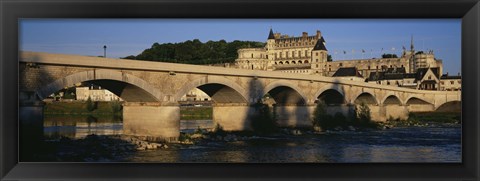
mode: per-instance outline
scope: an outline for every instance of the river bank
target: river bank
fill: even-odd
[[[99,102],[93,102],[93,110],[87,109],[87,101],[67,101],[59,102],[53,101],[55,102],[46,102],[44,109],[44,113],[46,116],[51,115],[68,115],[72,116],[81,115],[116,115],[118,116],[122,114],[120,102],[115,101],[107,102],[97,101]]]

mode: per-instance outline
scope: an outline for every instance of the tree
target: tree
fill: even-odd
[[[369,123],[371,120],[371,114],[370,109],[366,103],[362,102],[361,102],[357,109],[357,117],[360,123]]]
[[[277,127],[275,119],[271,111],[269,106],[260,102],[255,104],[256,114],[252,120],[251,125],[253,130],[257,133],[262,135],[274,133],[277,129]]]
[[[383,53],[382,58],[398,58],[396,54],[384,54]]]
[[[316,127],[320,127],[325,130],[334,128],[336,125],[336,124],[333,117],[327,113],[326,106],[327,108],[327,106],[323,100],[320,100],[317,104],[315,110],[314,109],[313,126]]]
[[[249,47],[254,48],[260,48],[265,46],[266,43],[249,41],[240,41],[236,40],[229,43],[224,40],[214,41],[210,41],[203,43],[197,39],[196,39],[178,43],[168,43],[164,44],[154,43],[150,48],[146,49],[141,53],[136,56],[131,55],[123,58],[126,59],[130,59],[154,61],[165,62],[169,62],[191,64],[206,64],[229,63],[233,63],[238,56],[237,51],[240,48],[245,48]]]
[[[327,62],[329,62],[333,61],[332,56],[328,54],[327,57]]]

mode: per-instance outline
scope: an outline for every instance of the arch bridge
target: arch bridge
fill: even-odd
[[[82,56],[33,52],[21,52],[19,63],[19,81],[20,120],[42,115],[43,108],[41,102],[46,97],[64,88],[71,87],[83,82],[93,83],[109,90],[120,97],[125,101],[123,112],[125,134],[159,137],[167,139],[179,137],[179,129],[180,110],[178,102],[180,98],[194,88],[199,88],[210,96],[213,101],[213,116],[214,122],[220,124],[225,130],[241,130],[250,129],[250,117],[256,113],[252,105],[267,95],[273,99],[275,103],[274,109],[280,126],[310,126],[313,112],[316,102],[320,100],[326,103],[328,113],[333,114],[340,112],[347,114],[354,105],[363,102],[369,105],[374,121],[384,121],[389,117],[405,119],[409,112],[422,112],[435,111],[443,105],[461,101],[461,91],[434,91],[416,90],[398,87],[338,79],[338,78],[267,71],[251,70],[145,61]]]

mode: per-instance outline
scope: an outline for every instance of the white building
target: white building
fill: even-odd
[[[115,101],[115,100],[119,101],[123,101],[121,98],[109,91],[105,89],[101,89],[101,87],[97,88],[99,89],[95,89],[92,87],[76,87],[76,99],[79,100],[86,100],[90,97],[92,101]]]

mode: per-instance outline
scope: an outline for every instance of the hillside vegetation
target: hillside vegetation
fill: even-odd
[[[154,43],[150,48],[146,49],[141,53],[137,55],[132,55],[122,58],[125,59],[142,60],[190,64],[210,64],[229,63],[233,63],[238,56],[237,50],[241,48],[260,48],[265,46],[266,43],[250,41],[242,41],[236,40],[232,42],[226,42],[225,40],[215,41],[210,41],[203,43],[197,39],[196,39],[178,43],[163,43],[165,44]]]

